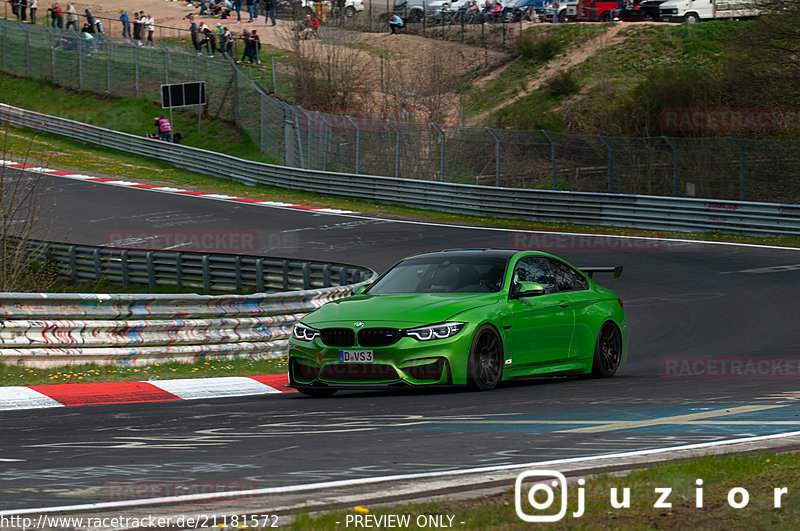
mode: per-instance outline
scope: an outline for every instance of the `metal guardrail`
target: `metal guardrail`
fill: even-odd
[[[256,359],[275,358],[285,353],[291,327],[296,320],[325,303],[349,295],[355,286],[374,277],[375,273],[369,269],[333,263],[205,253],[128,250],[58,243],[31,242],[32,249],[61,273],[77,280],[108,280],[126,285],[143,283],[151,288],[164,284],[207,291],[254,290],[260,294],[211,296],[194,294],[171,295],[0,293],[0,362],[40,368],[88,363],[136,366],[173,361],[190,362],[205,359],[251,358]]]
[[[343,197],[356,197],[370,201],[470,215],[528,219],[538,221],[681,231],[715,231],[754,235],[800,235],[800,205],[655,196],[521,189],[328,172],[265,164],[189,147],[162,142],[0,104],[0,119],[14,126],[54,133],[83,142],[162,160],[193,171],[250,184],[262,184]]]
[[[374,272],[366,268],[344,264],[213,253],[150,251],[57,243],[38,243],[33,246],[41,257],[57,268],[59,273],[74,280],[96,281],[107,280],[126,287],[133,284],[146,285],[153,289],[160,285],[177,286],[178,290],[193,289],[200,293],[249,291],[258,293],[328,288],[334,286],[351,286],[372,277]]]
[[[0,359],[3,363],[40,368],[89,363],[137,366],[174,361],[191,362],[206,359],[229,359],[236,358],[265,359],[277,358],[285,353],[292,325],[304,314],[325,303],[350,295],[353,285],[330,288],[249,296],[52,294],[0,293]]]

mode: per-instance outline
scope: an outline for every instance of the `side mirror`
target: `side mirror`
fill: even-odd
[[[544,286],[540,284],[532,282],[516,282],[514,286],[512,298],[519,298],[536,296],[544,294],[545,292]]]
[[[363,283],[365,284],[358,285],[353,291],[353,295],[359,295],[363,293],[371,284]]]

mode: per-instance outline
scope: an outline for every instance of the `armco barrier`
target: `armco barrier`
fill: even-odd
[[[371,201],[470,215],[518,218],[540,221],[681,231],[714,231],[754,235],[800,235],[800,205],[669,197],[505,188],[354,174],[335,173],[264,164],[189,147],[166,143],[0,104],[0,120],[15,126],[62,135],[79,141],[165,161],[186,169],[250,184],[263,184],[319,193],[332,196],[356,197]]]
[[[351,293],[353,285],[332,288],[247,296],[163,295],[38,294],[0,293],[0,361],[9,364],[40,368],[88,363],[139,366],[172,361],[189,362],[205,359],[249,358],[254,359],[276,358],[285,353],[292,324],[303,315],[327,302],[344,297]]]
[[[359,283],[375,274],[367,268],[336,263],[214,253],[155,251],[124,249],[50,242],[30,242],[37,254],[57,268],[59,273],[74,280],[93,281],[108,280],[126,287],[131,284],[148,285],[151,290],[158,285],[176,286],[180,290],[188,289],[207,294],[211,292],[268,292],[325,288],[335,285],[345,286]]]

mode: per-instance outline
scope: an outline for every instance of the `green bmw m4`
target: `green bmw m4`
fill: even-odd
[[[331,302],[304,317],[293,328],[288,357],[290,386],[305,394],[326,397],[341,389],[367,389],[441,385],[467,385],[477,390],[491,390],[504,380],[549,374],[591,374],[597,377],[612,377],[627,356],[628,327],[621,300],[613,292],[598,285],[592,278],[593,273],[610,272],[619,277],[622,267],[577,268],[550,254],[532,251],[498,250],[450,250],[406,257],[352,297]]]

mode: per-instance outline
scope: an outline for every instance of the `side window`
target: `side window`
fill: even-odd
[[[557,284],[559,291],[575,291],[588,289],[589,285],[585,278],[577,271],[563,262],[556,260],[551,260],[550,262],[554,270]]]
[[[515,266],[514,275],[514,282],[533,282],[541,284],[544,288],[546,294],[557,292],[557,284],[555,275],[546,258],[533,256],[520,259]]]

